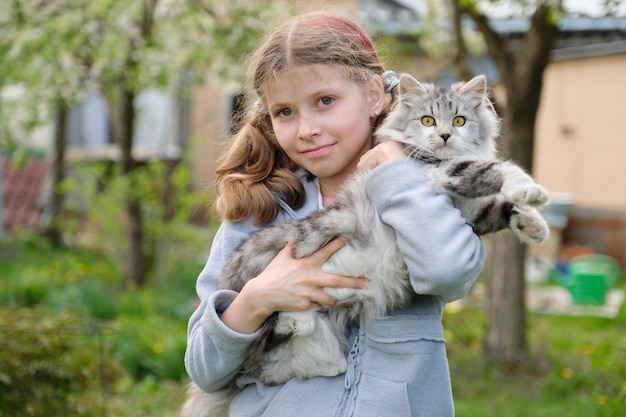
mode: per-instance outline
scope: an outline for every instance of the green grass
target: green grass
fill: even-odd
[[[179,259],[180,264],[167,268],[181,273],[150,283],[146,289],[126,291],[114,264],[101,254],[86,250],[61,250],[48,247],[37,240],[0,243],[0,307],[43,308],[58,311],[68,308],[99,322],[108,323],[109,353],[126,371],[103,401],[107,416],[132,417],[175,417],[183,400],[185,379],[182,364],[187,319],[195,302],[194,281],[203,264],[194,259]],[[515,369],[503,369],[486,360],[482,352],[482,339],[487,325],[483,308],[447,309],[444,318],[457,417],[539,417],[543,416],[602,417],[626,415],[626,309],[624,305],[616,319],[528,314],[529,358],[525,364]],[[623,278],[618,285],[626,287]]]
[[[484,310],[477,308],[446,312],[445,323],[451,372],[457,415],[464,417],[569,416],[592,417],[619,416],[626,415],[626,310],[623,305],[618,317],[612,319],[595,317],[545,315],[528,313],[528,333],[529,357],[523,365],[513,369],[503,369],[486,360],[482,352],[482,339],[487,325]]]

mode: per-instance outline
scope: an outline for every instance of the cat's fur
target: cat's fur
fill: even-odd
[[[343,275],[368,277],[368,284],[361,290],[326,288],[326,292],[350,307],[332,307],[320,312],[274,313],[261,328],[262,333],[250,348],[242,370],[268,384],[281,384],[292,378],[307,378],[315,376],[333,376],[346,371],[346,329],[351,320],[362,314],[378,316],[407,302],[412,293],[409,283],[407,270],[395,241],[395,231],[381,222],[375,209],[365,194],[365,173],[357,173],[346,184],[336,198],[336,204],[301,221],[286,222],[257,232],[235,251],[223,271],[219,287],[239,291],[247,281],[259,275],[280,250],[289,242],[293,242],[296,259],[308,256],[335,237],[341,236],[348,244],[332,256],[323,267],[325,271]],[[400,79],[398,102],[376,133],[377,141],[393,140],[403,143],[411,157],[421,162],[430,184],[439,192],[450,196],[465,218],[479,235],[510,228],[523,242],[536,243],[543,241],[548,235],[548,227],[536,208],[548,201],[548,193],[520,168],[512,163],[495,160],[495,142],[499,129],[499,120],[488,98],[485,77],[479,76],[466,83],[455,83],[448,89],[420,83],[405,73]],[[215,393],[206,394],[192,382],[181,417],[226,416],[230,398],[238,392],[233,384]],[[433,117],[435,123],[429,128],[422,123],[423,116]],[[462,126],[453,126],[453,118],[463,116],[466,123]]]

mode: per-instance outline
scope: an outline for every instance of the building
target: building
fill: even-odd
[[[567,218],[561,238],[561,256],[566,257],[588,251],[607,254],[617,259],[626,268],[626,142],[626,134],[620,130],[625,105],[626,90],[626,17],[606,16],[602,17],[568,16],[561,20],[559,38],[552,54],[552,61],[544,73],[544,87],[536,127],[533,173],[537,181],[553,193],[553,207],[566,212]],[[503,19],[494,26],[514,44],[526,31],[529,22],[516,19]]]

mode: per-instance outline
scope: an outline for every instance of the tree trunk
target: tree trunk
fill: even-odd
[[[507,233],[493,235],[493,244],[492,255],[488,277],[488,320],[484,346],[487,357],[494,361],[513,365],[521,362],[527,354],[525,303],[524,297],[525,283],[523,278],[523,271],[525,248],[519,241],[515,235]]]
[[[136,188],[131,175],[136,168],[137,164],[132,154],[135,113],[134,105],[135,93],[127,89],[122,96],[121,111],[123,128],[121,130],[120,141],[122,174],[129,179],[129,188],[125,203],[126,213],[126,223],[125,227],[126,239],[126,255],[124,271],[126,286],[131,288],[143,286],[147,274],[146,261],[146,255],[144,249],[144,230],[141,200],[133,194]]]
[[[485,353],[489,359],[513,366],[517,365],[527,357],[525,293],[525,267],[526,245],[521,243],[517,237],[511,233],[503,233],[493,236],[492,256],[488,276],[488,316],[487,333],[485,337]],[[512,159],[528,171],[532,168],[535,110],[530,106],[522,105],[529,99],[515,100],[508,101],[505,113],[501,151],[505,158]],[[533,88],[539,88],[536,82]]]
[[[529,31],[526,35],[524,47],[517,54],[513,53],[497,32],[492,28],[488,19],[478,11],[476,7],[466,2],[462,10],[470,16],[484,37],[490,53],[500,73],[502,82],[506,91],[506,104],[503,108],[503,132],[500,149],[503,157],[512,160],[531,173],[534,148],[534,131],[542,87],[543,72],[548,64],[551,50],[558,33],[553,18],[555,10],[561,8],[560,0],[553,4],[540,3],[533,14]],[[485,353],[490,359],[510,365],[516,365],[527,356],[525,296],[524,266],[526,247],[511,234],[494,235],[494,244],[492,250],[492,260],[488,274],[488,326],[485,338]]]
[[[469,65],[467,48],[466,47],[461,22],[462,13],[457,0],[449,0],[449,11],[451,19],[451,23],[453,42],[452,55],[454,73],[457,80],[470,80],[473,75]]]
[[[61,246],[63,243],[60,221],[65,196],[63,192],[60,188],[60,184],[65,180],[65,158],[67,127],[67,115],[68,109],[67,104],[64,100],[60,99],[57,105],[57,121],[54,133],[54,154],[53,167],[52,192],[50,206],[49,220],[45,230],[44,234],[54,246]]]
[[[121,151],[121,162],[122,174],[129,179],[130,187],[125,201],[126,215],[126,255],[124,271],[126,286],[131,288],[143,286],[146,281],[147,269],[147,258],[144,246],[144,235],[143,212],[140,198],[134,195],[135,185],[131,174],[138,167],[132,153],[136,116],[134,101],[137,93],[136,80],[138,64],[137,55],[138,45],[148,41],[152,36],[154,20],[154,14],[159,0],[150,0],[142,3],[142,13],[138,25],[139,32],[138,37],[131,36],[129,40],[128,49],[124,66],[124,80],[119,111],[113,124]]]
[[[144,249],[144,232],[142,211],[142,207],[138,200],[132,198],[127,200],[126,205],[126,231],[127,253],[125,261],[125,270],[124,275],[127,288],[136,288],[144,285],[147,269],[146,255]]]

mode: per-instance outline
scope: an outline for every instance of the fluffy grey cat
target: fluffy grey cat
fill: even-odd
[[[336,204],[301,221],[287,222],[258,231],[235,251],[223,271],[219,287],[240,291],[247,281],[257,276],[288,242],[293,242],[296,258],[306,257],[339,235],[348,243],[327,261],[323,268],[325,272],[369,278],[366,287],[361,290],[326,288],[326,292],[345,305],[316,312],[274,313],[262,327],[262,333],[250,348],[241,372],[254,376],[267,384],[281,384],[292,378],[307,378],[315,376],[333,376],[346,371],[346,334],[349,323],[360,314],[379,316],[391,309],[407,303],[412,293],[409,283],[407,270],[395,241],[395,231],[381,222],[365,191],[366,173],[356,173],[345,185],[336,199]],[[478,76],[466,83],[455,83],[449,89],[420,83],[408,74],[400,76],[399,95],[393,109],[375,134],[377,141],[393,140],[405,144],[407,155],[421,162],[430,184],[438,192],[448,194],[478,235],[487,234],[509,228],[525,243],[540,243],[548,236],[548,227],[536,208],[547,202],[549,193],[514,163],[496,160],[495,140],[499,132],[499,120],[488,97],[485,76]],[[205,394],[192,382],[180,417],[225,416],[231,399],[238,391],[234,383],[215,393]]]

